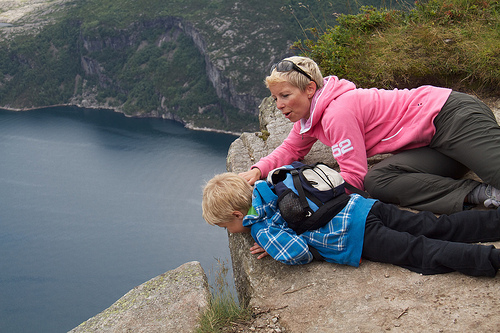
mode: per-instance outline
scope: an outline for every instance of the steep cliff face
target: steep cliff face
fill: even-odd
[[[82,36],[81,43],[85,51],[85,55],[81,55],[81,64],[84,72],[84,76],[97,78],[97,87],[89,85],[82,91],[82,95],[73,96],[72,100],[75,104],[88,107],[94,105],[103,106],[90,91],[99,91],[99,87],[116,91],[127,94],[127,89],[116,76],[112,76],[105,68],[107,64],[99,60],[103,54],[114,52],[131,52],[139,45],[138,50],[149,43],[144,41],[144,36],[161,30],[154,42],[157,49],[161,50],[164,44],[174,43],[184,36],[189,38],[204,58],[204,72],[219,99],[225,101],[239,111],[256,116],[260,99],[247,93],[239,93],[234,82],[225,75],[224,70],[219,68],[210,60],[204,37],[190,22],[178,17],[164,17],[151,21],[134,23],[129,28],[118,31],[112,36],[101,38]],[[172,97],[163,95],[162,90],[157,88],[156,98],[162,102],[155,108],[126,113],[137,116],[146,116],[161,117],[175,120],[191,126],[200,126],[188,117],[181,115],[175,107],[168,103]],[[227,112],[212,102],[201,100],[198,106],[198,113],[202,114],[214,109],[220,109],[220,117],[224,119]],[[113,108],[119,111],[125,111],[125,105],[115,105]],[[183,84],[187,89],[195,84],[187,81]],[[169,72],[161,75],[169,76]]]
[[[237,93],[234,82],[222,73],[224,68],[220,69],[210,59],[204,38],[200,32],[190,22],[178,17],[164,17],[152,21],[135,23],[127,29],[119,31],[117,35],[103,39],[95,39],[87,37],[82,37],[83,46],[88,53],[103,52],[105,49],[120,50],[124,50],[138,44],[145,32],[157,29],[161,29],[170,32],[169,36],[177,36],[180,34],[186,34],[191,39],[199,51],[204,56],[206,67],[206,73],[219,98],[225,100],[238,109],[250,113],[257,114],[258,106],[260,99],[249,94]],[[97,75],[100,83],[106,86],[111,80],[105,77],[103,73],[102,67],[97,60],[82,55],[82,66],[86,75],[92,76]],[[169,41],[173,37],[169,37],[165,34],[158,38],[157,42],[159,47],[163,41]]]

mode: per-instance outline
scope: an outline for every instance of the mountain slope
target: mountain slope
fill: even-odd
[[[315,1],[306,7],[301,2],[290,0],[277,2],[258,0],[239,1],[215,0],[151,0],[138,2],[130,0],[60,0],[48,1],[32,0],[27,3],[23,1],[8,1],[1,4],[0,22],[10,23],[15,26],[0,28],[0,71],[0,105],[7,108],[32,108],[60,104],[74,104],[82,106],[112,108],[133,116],[154,116],[174,119],[196,126],[238,131],[257,127],[257,106],[268,93],[262,82],[272,64],[284,56],[291,54],[290,47],[294,41],[306,32],[304,27],[320,24],[324,27],[334,24],[335,18],[331,13],[344,9],[343,1],[335,8],[329,3]]]

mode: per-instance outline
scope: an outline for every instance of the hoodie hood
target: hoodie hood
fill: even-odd
[[[312,100],[310,110],[310,116],[307,120],[303,119],[300,120],[301,129],[300,130],[300,135],[308,131],[316,125],[316,124],[322,116],[324,111],[330,103],[341,95],[348,91],[357,89],[356,88],[355,84],[349,81],[342,79],[339,80],[336,76],[329,76],[324,78],[324,86],[319,90],[317,90]]]
[[[266,181],[260,180],[255,183],[255,184],[252,196],[252,205],[255,210],[255,214],[245,216],[243,222],[243,226],[250,227],[254,224],[267,221],[269,223],[276,225],[281,225],[287,223],[282,218],[277,205],[278,196],[271,189]]]

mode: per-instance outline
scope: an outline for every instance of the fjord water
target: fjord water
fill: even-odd
[[[201,190],[204,183],[216,173],[224,172],[227,150],[235,136],[216,133],[191,131],[174,122],[160,119],[134,119],[106,110],[91,110],[64,107],[22,112],[0,111],[0,332],[66,332],[105,309],[134,287],[156,276],[190,261],[200,261],[210,280],[217,268],[216,258],[229,261],[227,234],[222,229],[208,226],[201,217]]]

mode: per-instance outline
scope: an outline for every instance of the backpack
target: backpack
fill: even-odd
[[[349,196],[345,192],[346,187],[353,192],[360,194],[366,197],[366,193],[346,183],[338,172],[322,163],[317,163],[313,165],[307,165],[300,162],[294,162],[290,165],[287,165],[273,170],[268,174],[267,181],[271,186],[278,197],[277,204],[280,211],[281,215],[291,229],[299,235],[308,230],[315,230],[325,225],[344,208],[349,200]]]

